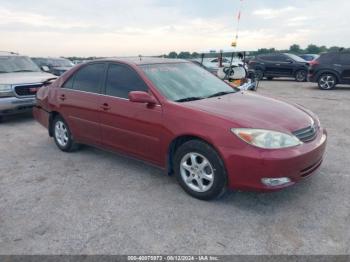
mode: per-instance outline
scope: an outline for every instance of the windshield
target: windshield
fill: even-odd
[[[32,59],[38,66],[43,67],[41,66],[58,67],[73,67],[74,65],[70,60],[61,58],[57,59],[53,58],[32,58]]]
[[[36,72],[40,71],[40,70],[36,64],[31,61],[29,57],[21,56],[0,56],[0,73],[4,73],[23,72]]]
[[[169,100],[176,101],[188,99],[188,101],[207,98],[219,94],[223,95],[227,93],[233,93],[237,91],[221,80],[202,68],[191,63],[176,63],[172,64],[163,64],[143,65],[141,68],[162,94]]]
[[[305,62],[307,61],[302,58],[298,56],[293,54],[287,54],[289,53],[285,54],[286,55],[292,59],[297,62]]]

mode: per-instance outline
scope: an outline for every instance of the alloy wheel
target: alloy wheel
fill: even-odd
[[[56,122],[55,127],[55,137],[58,143],[61,147],[66,147],[69,141],[69,139],[68,130],[66,126],[63,122],[59,120],[59,121]]]
[[[192,152],[185,155],[182,159],[180,163],[180,170],[181,176],[186,185],[191,189],[196,192],[202,193],[210,190],[213,185],[214,179],[214,170],[211,164],[207,158],[200,154]]]
[[[321,88],[327,90],[331,89],[335,86],[336,82],[335,78],[333,77],[335,76],[329,75],[325,75],[320,78],[319,84]]]
[[[306,72],[304,71],[300,71],[299,72],[298,71],[296,75],[296,79],[298,82],[302,82],[306,80]]]

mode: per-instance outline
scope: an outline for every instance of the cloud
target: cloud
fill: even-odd
[[[199,52],[214,49],[232,50],[230,46],[236,31],[239,1],[223,0],[218,4],[211,0],[190,1],[186,0],[135,0],[131,1],[119,0],[78,0],[72,1],[52,0],[39,2],[22,0],[2,0],[0,10],[0,48],[38,56],[76,55],[87,56],[136,55],[140,54],[147,55],[167,53],[171,51],[195,51]],[[238,43],[238,48],[242,50],[253,50],[266,47],[286,48],[295,43],[304,46],[309,44],[350,46],[350,31],[348,27],[350,23],[350,17],[346,14],[350,7],[350,1],[338,0],[329,1],[325,0],[286,0],[282,1],[272,0],[250,0],[243,2],[243,6]],[[329,14],[329,10],[337,14],[336,18]]]
[[[256,16],[262,17],[264,19],[271,19],[280,17],[287,13],[291,12],[296,10],[296,8],[292,6],[289,6],[284,8],[278,9],[262,9],[256,10],[252,13]]]

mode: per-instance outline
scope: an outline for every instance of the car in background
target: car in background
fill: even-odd
[[[310,82],[314,82],[318,83],[319,88],[323,90],[330,90],[335,88],[337,84],[350,84],[350,51],[341,51],[339,52],[331,52],[322,54],[319,58],[311,62],[310,63],[309,73],[308,78]]]
[[[36,120],[46,128],[60,150],[69,152],[78,148],[79,143],[92,145],[109,150],[120,152],[149,162],[162,168],[166,173],[175,175],[182,188],[193,197],[204,200],[208,200],[219,197],[228,189],[251,189],[261,191],[274,191],[289,187],[311,176],[321,166],[326,146],[327,134],[316,115],[301,106],[289,104],[250,92],[240,92],[204,69],[188,61],[177,59],[147,58],[135,59],[103,59],[90,62],[77,66],[65,74],[52,84],[41,89],[37,94],[37,106],[32,110]]]
[[[10,52],[0,52],[0,118],[3,118],[3,116],[31,111],[33,106],[35,105],[35,95],[38,89],[48,80],[56,78],[56,76],[41,71],[40,69],[29,57]]]
[[[222,60],[222,64],[220,68],[220,59],[218,58],[214,58],[194,59],[190,61],[192,62],[199,65],[207,70],[212,73],[216,75],[217,74],[219,69],[223,67],[229,67],[231,63],[231,59],[229,58],[223,57]],[[234,58],[232,62],[232,65],[235,66],[243,66],[243,62],[239,59],[238,58]]]
[[[318,58],[320,55],[316,54],[300,54],[302,55],[297,55],[306,61],[312,61]]]
[[[40,67],[42,71],[46,72],[51,73],[57,76],[60,76],[67,71],[73,67],[75,65],[70,60],[63,58],[50,58],[32,57],[31,59]]]
[[[248,64],[249,69],[255,69],[256,78],[260,80],[264,78],[271,80],[276,77],[289,77],[294,79],[299,82],[303,82],[307,80],[308,62],[301,58],[293,54],[285,53],[274,53],[270,54],[264,54],[256,56],[255,58],[250,60]]]

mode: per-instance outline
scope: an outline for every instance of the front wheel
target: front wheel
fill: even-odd
[[[54,119],[53,123],[53,133],[54,139],[56,144],[59,149],[65,152],[70,152],[76,149],[77,145],[74,141],[71,134],[70,130],[67,124],[62,117],[58,116]]]
[[[330,74],[326,73],[328,74],[324,74],[319,78],[318,85],[321,90],[329,90],[334,89],[337,83],[337,79],[336,78],[333,74]]]
[[[300,70],[296,72],[296,76],[295,77],[297,82],[305,82],[307,79],[307,72],[304,70]]]
[[[258,82],[259,81],[263,80],[264,76],[264,72],[262,70],[258,69],[256,70],[255,71],[255,78]]]
[[[226,190],[227,177],[224,165],[219,155],[211,146],[204,142],[197,140],[192,140],[184,144],[176,151],[174,160],[175,174],[180,185],[187,193],[196,198],[202,200],[210,200],[221,197]]]

